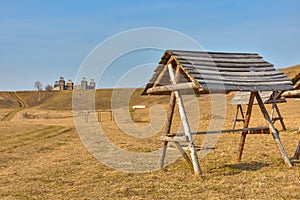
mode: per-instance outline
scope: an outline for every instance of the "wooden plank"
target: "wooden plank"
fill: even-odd
[[[286,152],[279,136],[279,134],[276,128],[275,128],[263,103],[258,92],[254,92],[255,95],[261,110],[272,132],[273,137],[276,142],[281,153],[283,157],[284,161],[287,166],[292,167],[292,164]]]
[[[172,142],[189,142],[189,140],[187,136],[183,135],[179,136],[175,136],[173,137],[167,136],[161,136],[160,139],[161,141]]]
[[[236,92],[234,96],[230,102],[231,105],[247,105],[249,101],[250,96],[250,92]],[[263,91],[259,93],[264,103],[269,103],[270,101],[270,99],[273,93],[273,91]],[[254,100],[254,104],[257,104],[257,102],[258,101]],[[279,99],[278,102],[280,102]]]
[[[275,85],[279,86],[284,85],[289,86],[289,88],[292,88],[291,82],[289,81],[272,81],[266,82],[262,81],[258,82],[245,82],[231,81],[221,80],[223,79],[215,80],[209,80],[208,78],[204,80],[203,79],[195,78],[200,84],[204,83],[205,84],[218,84],[223,83],[223,85],[230,85],[237,86],[235,85],[242,86],[250,86],[254,88],[254,87],[259,86],[275,86]]]
[[[250,121],[252,110],[254,99],[255,96],[253,92],[251,92],[247,109],[245,117],[245,119],[243,128],[248,128],[249,123]],[[241,135],[240,144],[239,143],[238,154],[237,161],[240,162],[241,160],[243,151],[246,138],[247,132],[248,131],[243,131]]]
[[[192,137],[188,121],[185,111],[183,103],[179,92],[178,91],[174,91],[174,92],[179,109],[179,111],[181,119],[185,134],[188,137],[189,141],[189,146],[190,154],[191,156],[194,169],[194,173],[197,175],[201,175],[201,171],[198,158],[194,144],[193,137]],[[171,80],[172,84],[176,84],[175,77],[172,66],[171,64],[168,64],[169,73]]]
[[[281,77],[286,77],[286,75],[284,73],[274,70],[274,68],[270,67],[268,67],[269,71],[267,71],[263,69],[260,70],[262,71],[252,71],[246,70],[246,71],[242,69],[229,68],[225,70],[224,68],[213,67],[199,66],[189,66],[183,65],[184,68],[187,69],[190,74],[205,74],[216,75],[218,74],[226,76],[247,76],[245,77],[257,76],[276,77],[276,75],[281,75]]]
[[[182,65],[187,64],[191,64],[195,66],[214,66],[222,68],[222,67],[237,68],[243,68],[258,67],[256,68],[263,67],[273,67],[275,66],[271,64],[266,62],[264,63],[227,63],[209,62],[202,62],[196,59],[194,60],[187,60],[180,58],[177,57],[177,59]]]
[[[205,57],[222,58],[263,58],[256,53],[234,53],[216,52],[192,51],[173,50],[167,50],[168,53],[169,51],[172,55],[179,56],[186,56],[199,57],[197,56]]]
[[[255,127],[239,129],[233,129],[221,130],[209,131],[191,132],[192,135],[201,135],[212,134],[229,133],[233,133],[238,132],[247,131],[248,134],[255,133],[257,131],[258,134],[259,130],[263,130],[270,129],[266,126],[258,126],[260,127]],[[173,134],[171,133],[164,137],[161,137],[161,140],[163,140],[167,138],[167,137],[171,138],[174,137],[178,137],[178,140],[181,141],[188,141],[183,137],[184,138],[180,138],[185,134],[181,133],[179,133]]]
[[[221,83],[215,84],[211,84],[211,83],[207,85],[206,83],[201,83],[201,87],[206,91],[212,92],[216,92],[233,91],[247,91],[249,92],[254,91],[258,91],[283,90],[289,90],[291,86],[287,85],[277,85],[279,86],[272,85],[258,86],[256,85],[252,86],[231,85],[226,85]]]
[[[256,82],[273,82],[275,83],[279,81],[281,82],[284,81],[289,84],[291,85],[291,83],[290,79],[286,78],[278,78],[260,77],[241,77],[235,76],[237,77],[230,76],[232,77],[228,76],[217,75],[195,74],[194,77],[197,80],[214,80],[218,81],[219,80],[225,82],[223,81],[232,82],[245,82],[249,83]]]
[[[203,57],[200,56],[198,57],[192,56],[194,57],[182,55],[179,55],[175,57],[178,58],[180,58],[180,60],[184,60],[193,61],[195,60],[199,62],[207,62],[224,63],[237,63],[241,64],[254,63],[266,63],[270,64],[269,63],[261,58],[225,58]]]

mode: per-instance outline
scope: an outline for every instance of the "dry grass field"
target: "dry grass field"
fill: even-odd
[[[194,177],[184,159],[180,158],[174,163],[162,170],[146,173],[129,173],[112,169],[95,159],[84,147],[77,133],[72,115],[72,92],[58,92],[38,94],[34,92],[16,92],[26,102],[27,107],[18,111],[10,120],[0,121],[0,199],[194,199],[300,199],[300,161],[294,160],[295,167],[291,168],[286,167],[282,159],[279,151],[271,135],[267,134],[248,135],[246,141],[243,157],[241,163],[236,163],[237,150],[240,137],[240,133],[226,133],[221,135],[213,151],[199,161],[203,172],[203,177],[199,178]],[[129,136],[123,133],[114,121],[111,121],[108,114],[103,113],[103,120],[100,124],[109,139],[121,148],[132,151],[143,152],[155,150],[161,147],[159,137],[163,130],[154,136],[142,139]],[[280,130],[280,136],[289,156],[292,157],[300,137],[298,130],[300,123],[300,99],[287,99],[287,103],[279,104],[288,131],[282,131],[278,121],[275,126]],[[152,105],[161,104],[166,108],[168,103],[168,96],[140,96],[141,89],[137,89],[130,101],[130,105],[142,104],[148,107],[144,110],[129,110],[137,125],[144,126],[150,122],[148,114],[149,109]],[[201,113],[200,117],[201,123],[198,130],[205,130],[212,118],[217,116],[210,112],[210,95],[203,95],[198,98]],[[18,103],[9,93],[0,93],[0,119],[4,118],[9,112],[18,109]],[[108,90],[97,90],[96,97],[96,109],[110,109],[110,99],[112,91]],[[226,114],[224,128],[231,128],[235,107],[228,104],[233,94],[227,95]],[[250,122],[250,126],[266,125],[258,107],[254,105],[253,115]],[[179,117],[177,113],[174,118],[174,126],[179,127]],[[204,137],[196,137],[196,143],[200,145]],[[270,104],[266,108],[271,109]]]

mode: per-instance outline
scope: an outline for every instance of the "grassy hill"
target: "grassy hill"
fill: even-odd
[[[84,95],[95,96],[95,108],[99,110],[101,109],[105,110],[111,108],[111,101],[113,93],[115,93],[114,100],[119,101],[120,106],[124,103],[122,98],[118,98],[118,95],[121,96],[132,93],[131,97],[129,101],[130,106],[138,104],[148,105],[159,104],[168,102],[168,96],[151,96],[151,98],[148,96],[140,96],[143,90],[142,88],[136,89],[130,89],[97,89],[95,95],[93,91],[86,91]],[[29,107],[33,107],[38,106],[42,109],[51,110],[72,110],[72,91],[64,91],[48,92],[44,91],[40,92],[34,91],[19,91],[15,93],[24,100]],[[13,96],[10,92],[0,92],[0,108],[17,108],[19,105],[17,100]],[[291,67],[278,69],[282,71],[290,78],[294,77],[298,73],[300,73],[300,65],[296,65]]]
[[[147,96],[141,96],[143,89],[139,88],[137,89],[102,89],[82,91],[83,95],[95,96],[95,105],[96,109],[100,110],[104,110],[111,109],[111,99],[114,92],[114,98],[117,102],[120,101],[120,105],[124,103],[122,99],[117,96],[123,96],[124,94],[133,93],[129,101],[129,105],[144,104],[142,105],[152,104],[150,105],[164,103],[168,102],[168,96],[151,96],[151,99]],[[17,91],[17,95],[23,99],[29,107],[38,107],[42,109],[49,110],[72,110],[72,91],[62,91],[48,92],[44,91],[40,92],[34,91]],[[0,108],[17,108],[19,105],[17,100],[8,92],[0,92]]]
[[[293,67],[283,68],[279,69],[279,70],[284,72],[289,78],[293,78],[297,73],[300,73],[300,63],[299,65],[291,66]]]

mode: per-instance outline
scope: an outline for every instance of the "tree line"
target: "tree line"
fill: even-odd
[[[43,86],[41,82],[40,81],[36,81],[34,84],[34,88],[35,88],[39,91],[43,91]],[[53,86],[49,85],[46,85],[44,89],[46,90],[44,91],[49,91],[47,92],[53,91]]]

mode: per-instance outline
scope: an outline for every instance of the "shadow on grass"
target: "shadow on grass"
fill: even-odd
[[[214,170],[214,172],[220,173],[223,175],[233,175],[241,173],[243,171],[256,171],[264,167],[266,167],[270,165],[266,163],[256,162],[252,162],[250,163],[241,163],[225,165],[222,166],[217,169]]]

